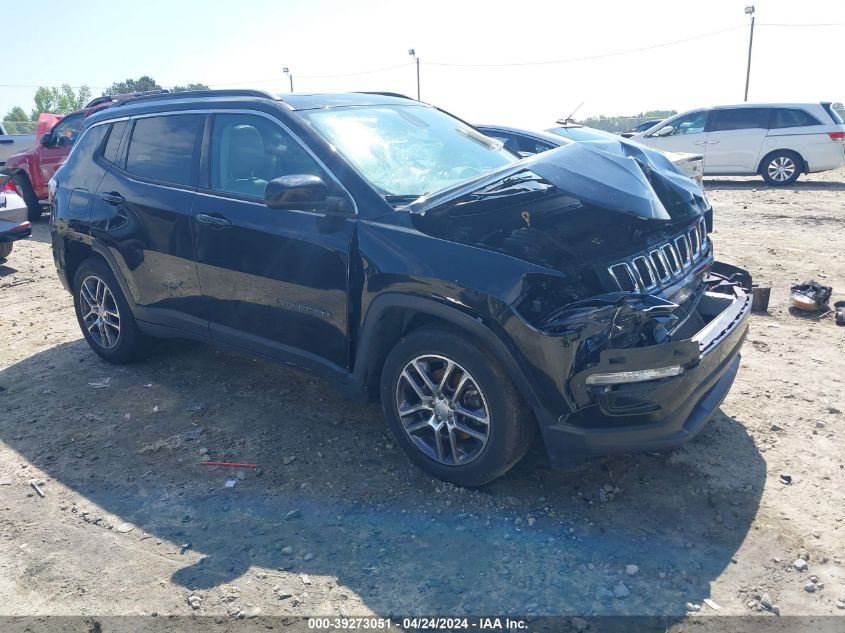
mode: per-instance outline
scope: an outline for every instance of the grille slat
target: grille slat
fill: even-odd
[[[703,218],[694,225],[681,234],[651,250],[647,255],[640,255],[628,261],[618,262],[607,269],[621,290],[628,292],[648,292],[678,277],[706,254],[708,242],[705,222]]]

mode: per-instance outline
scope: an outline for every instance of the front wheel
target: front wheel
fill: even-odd
[[[793,152],[785,151],[781,151],[773,153],[765,158],[761,167],[761,175],[768,184],[774,186],[787,186],[792,184],[799,178],[803,164],[802,160],[798,155]]]
[[[381,400],[388,424],[397,442],[412,460],[434,477],[462,486],[473,487],[482,485],[500,476],[523,457],[533,437],[534,425],[509,377],[495,358],[481,347],[476,340],[455,330],[434,327],[416,330],[396,344],[385,361],[381,383]]]
[[[79,266],[74,279],[74,305],[77,318],[84,337],[94,352],[107,361],[116,364],[124,364],[134,361],[146,354],[150,347],[148,339],[139,329],[130,308],[114,275],[106,263],[100,258],[92,258],[85,261]]]
[[[30,222],[35,222],[42,216],[42,208],[28,178],[25,174],[19,172],[14,174],[11,180],[15,191],[21,196],[27,207],[27,217]]]

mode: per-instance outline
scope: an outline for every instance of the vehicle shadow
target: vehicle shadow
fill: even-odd
[[[18,270],[12,266],[10,266],[8,262],[3,262],[5,263],[0,263],[0,278],[9,275],[19,272]],[[12,254],[14,256],[14,250]]]
[[[175,571],[170,580],[188,589],[211,590],[256,568],[334,578],[377,614],[594,614],[683,615],[685,602],[702,600],[740,547],[756,513],[764,484],[765,464],[741,422],[720,412],[694,443],[671,453],[611,457],[553,471],[537,449],[508,474],[481,490],[464,490],[433,480],[414,468],[389,438],[378,406],[354,403],[320,381],[294,371],[187,342],[163,341],[145,362],[120,368],[102,363],[80,339],[48,349],[0,371],[0,440],[57,482],[83,497],[89,511],[74,520],[115,528],[109,514],[138,527],[125,537],[137,541],[148,534],[203,556]],[[258,463],[231,489],[223,485],[236,471],[199,465],[202,446],[212,459]],[[612,590],[622,582],[631,593],[625,598],[597,598],[603,588]],[[282,575],[295,593],[303,590],[299,579]],[[202,430],[198,440],[186,440],[182,432]],[[625,575],[629,564],[640,567],[635,576]],[[50,389],[37,377],[54,376]]]
[[[785,187],[769,186],[762,179],[752,177],[745,179],[713,178],[704,178],[703,185],[705,191],[714,190],[765,190],[774,192],[781,191],[845,191],[845,182],[823,181],[808,181],[800,179],[791,185]]]

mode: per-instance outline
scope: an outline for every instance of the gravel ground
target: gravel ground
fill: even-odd
[[[749,269],[757,281],[773,285],[769,314],[753,316],[739,376],[720,413],[693,443],[670,453],[620,456],[552,471],[539,446],[508,475],[478,491],[464,490],[432,480],[413,467],[389,437],[378,406],[353,403],[317,379],[277,366],[185,341],[161,341],[147,361],[128,367],[109,366],[89,351],[78,330],[70,299],[56,279],[44,220],[0,270],[0,615],[95,614],[99,615],[198,614],[223,617],[296,614],[651,614],[682,618],[689,609],[704,615],[845,615],[845,540],[844,331],[831,320],[794,316],[787,307],[789,285],[812,278],[834,287],[834,300],[845,298],[845,170],[804,177],[793,189],[770,189],[757,179],[709,179],[705,185],[716,210],[715,248],[720,259]],[[258,470],[233,470],[199,465],[203,457],[257,463]]]

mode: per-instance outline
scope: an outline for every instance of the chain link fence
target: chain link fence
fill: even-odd
[[[3,120],[2,125],[8,134],[35,134],[36,132],[37,122],[33,121],[13,121]]]

